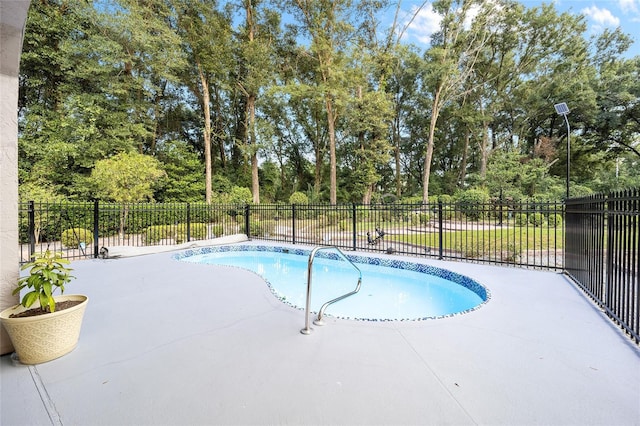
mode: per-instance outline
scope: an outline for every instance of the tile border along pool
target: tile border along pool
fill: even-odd
[[[480,297],[482,302],[471,308],[458,312],[443,315],[406,319],[382,319],[340,316],[329,313],[325,315],[342,319],[360,321],[382,322],[389,321],[421,321],[439,319],[465,314],[479,309],[491,300],[490,290],[486,286],[471,278],[447,269],[426,264],[378,256],[367,256],[360,254],[354,254],[341,250],[352,262],[413,271],[431,275],[451,281],[468,289]],[[189,257],[212,253],[238,252],[245,251],[258,251],[282,253],[308,257],[312,250],[281,245],[245,244],[233,244],[190,249],[174,255],[174,260],[184,260]],[[300,307],[293,304],[280,295],[269,281],[263,278],[273,295],[283,303],[296,309],[304,310],[304,307]],[[323,251],[317,253],[317,257],[325,257],[333,259],[340,259],[336,252]]]
[[[435,321],[376,322],[348,321],[327,317],[327,325],[307,337],[299,333],[305,314],[278,301],[257,274],[241,269],[174,261],[171,252],[132,257],[73,261],[75,281],[66,291],[90,296],[77,349],[62,358],[35,366],[15,365],[9,355],[0,357],[0,425],[116,425],[120,426],[227,425],[595,425],[640,426],[640,349],[562,273],[421,258],[414,261],[448,269],[490,285],[492,301],[477,311]]]

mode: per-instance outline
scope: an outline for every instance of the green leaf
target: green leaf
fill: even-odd
[[[22,306],[27,307],[27,308],[33,305],[38,298],[39,296],[39,292],[33,291],[24,295],[21,302]]]

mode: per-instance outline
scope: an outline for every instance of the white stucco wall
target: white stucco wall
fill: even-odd
[[[0,192],[0,310],[18,303],[18,297],[11,295],[19,275],[18,218],[18,174],[17,121],[18,75],[24,28],[30,0],[0,0]],[[0,327],[0,355],[14,351],[4,329]]]

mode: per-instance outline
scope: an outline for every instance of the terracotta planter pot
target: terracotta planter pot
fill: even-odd
[[[0,320],[8,333],[14,346],[20,362],[24,364],[36,364],[46,362],[60,357],[72,351],[77,344],[84,314],[88,301],[88,297],[81,295],[63,295],[53,297],[57,302],[70,300],[83,302],[65,310],[58,310],[53,313],[30,317],[10,318],[10,315],[22,312],[40,306],[37,302],[30,308],[17,305],[0,312]]]

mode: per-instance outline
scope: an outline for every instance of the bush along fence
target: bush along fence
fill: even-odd
[[[596,303],[638,343],[640,343],[640,189],[636,189],[567,200],[566,206],[566,225],[565,270]]]
[[[244,232],[254,239],[296,244],[335,246],[346,250],[378,252],[445,259],[455,259],[556,270],[563,268],[563,205],[559,203],[440,203],[430,204],[331,205],[271,204],[245,205],[209,205],[205,203],[173,203],[117,204],[93,202],[52,204],[29,202],[20,205],[20,235],[22,262],[27,261],[32,254],[49,249],[63,252],[67,258],[99,257],[101,247],[168,245]]]

